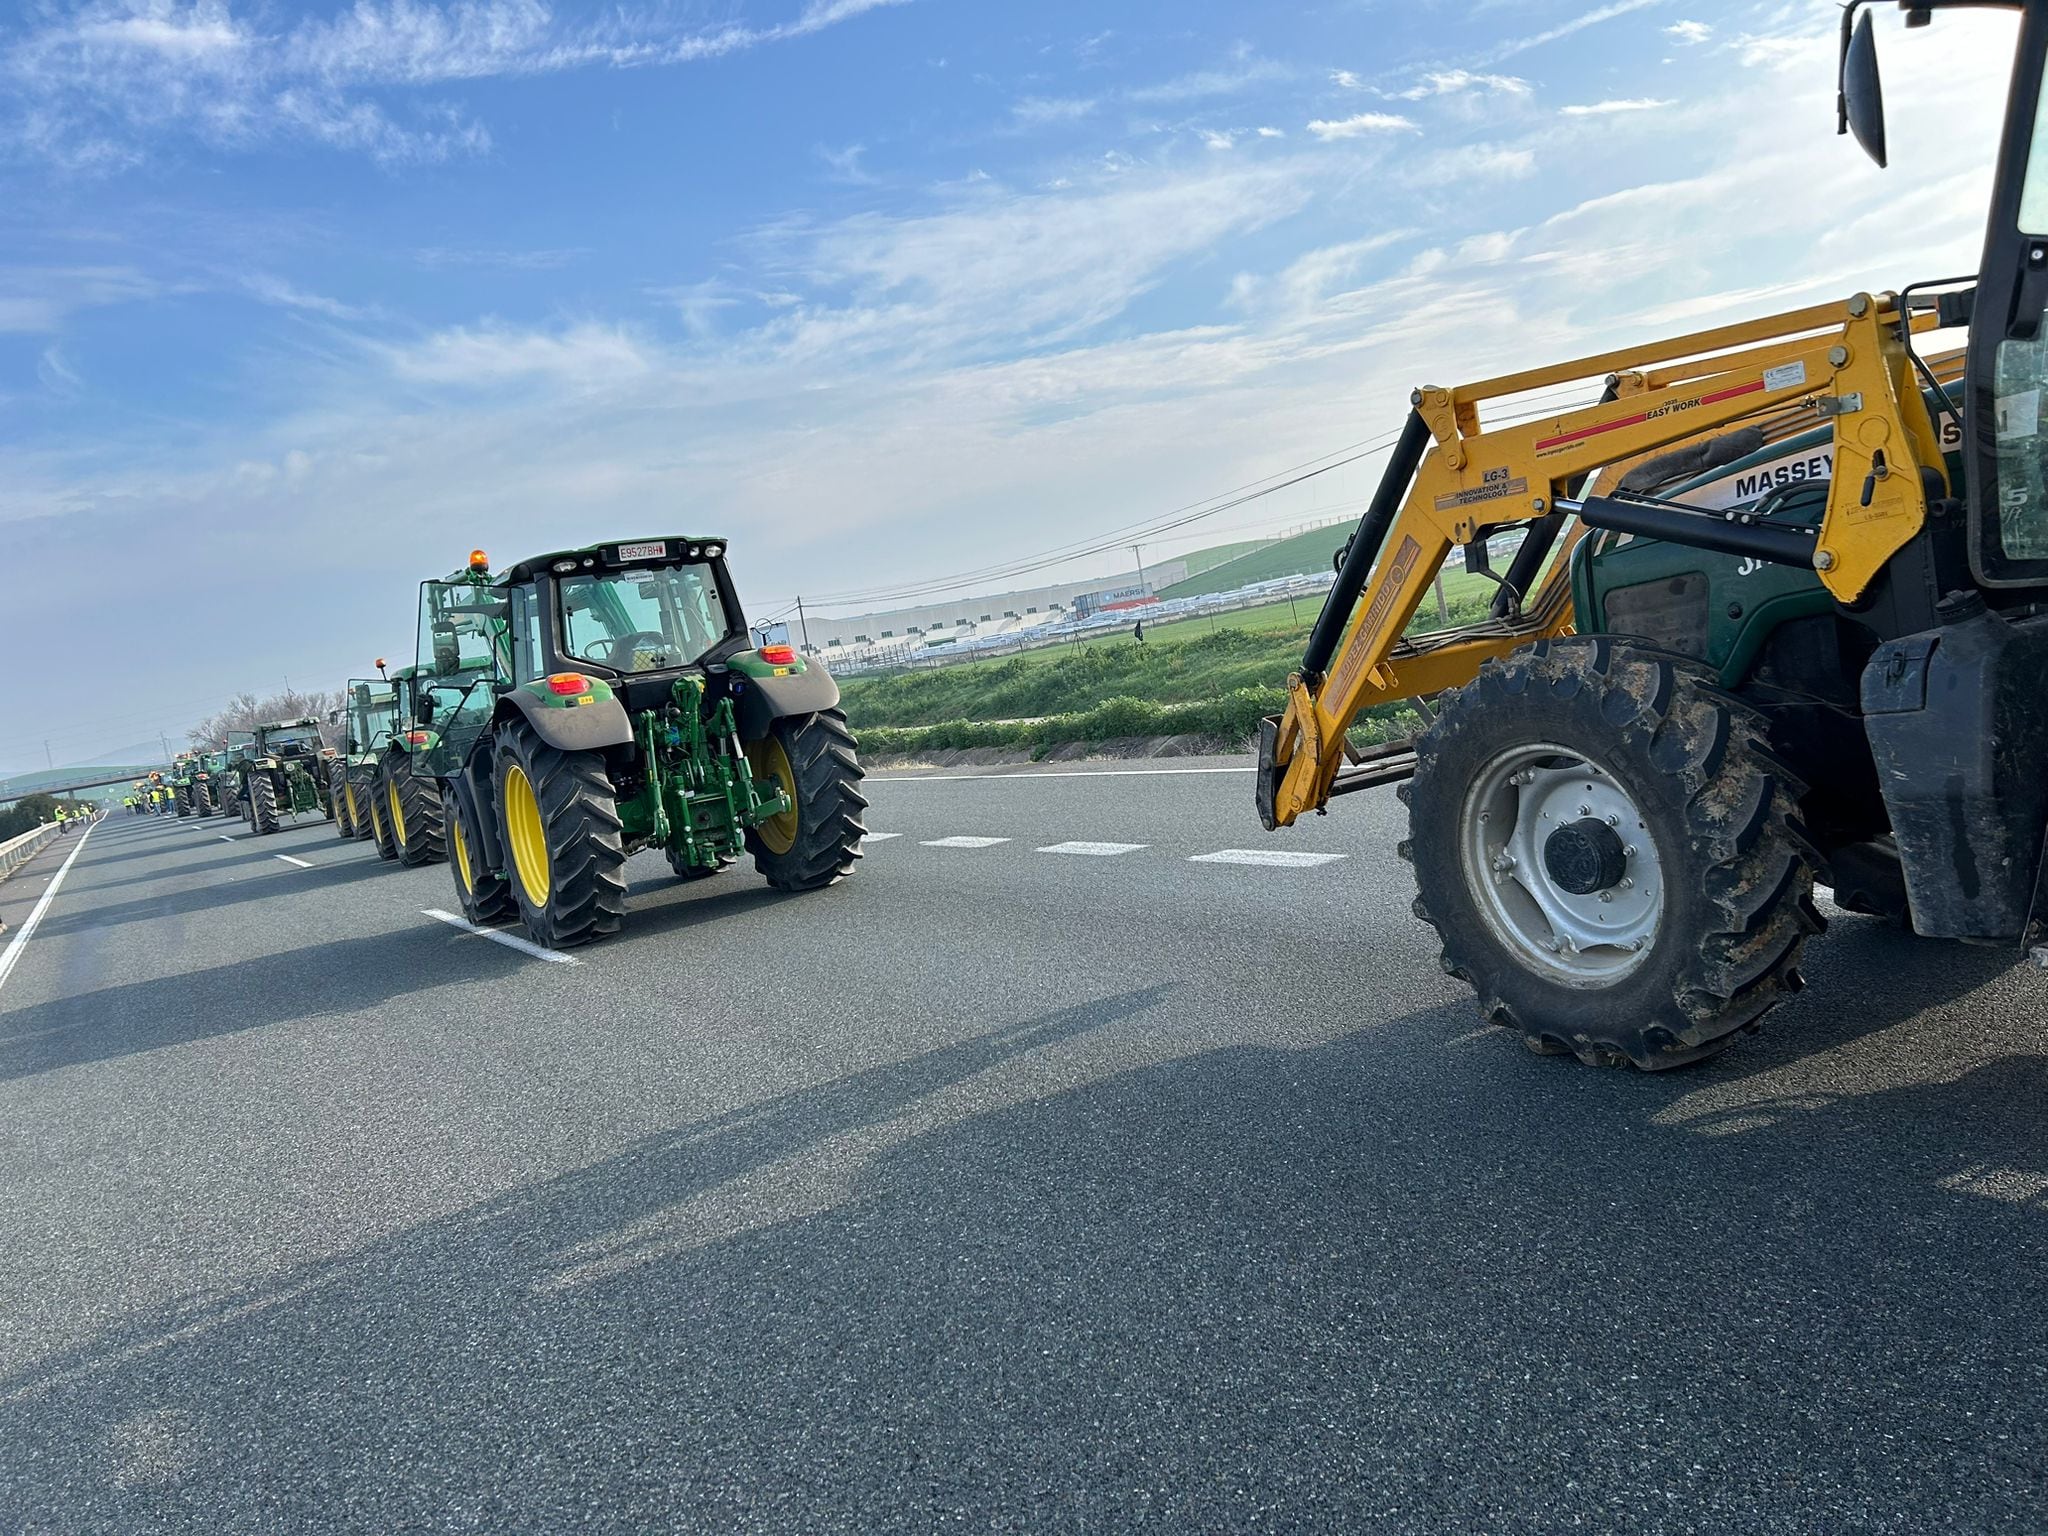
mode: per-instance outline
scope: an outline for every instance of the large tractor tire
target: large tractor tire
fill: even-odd
[[[408,761],[388,761],[380,767],[378,787],[382,810],[400,863],[412,868],[436,861],[445,856],[444,819],[439,781],[413,771]]]
[[[343,841],[352,840],[358,835],[353,812],[353,803],[346,790],[347,769],[344,764],[337,762],[330,765],[328,772],[329,799],[333,809],[337,834]]]
[[[193,815],[192,792],[190,785],[180,785],[173,790],[177,818],[184,819]]]
[[[353,839],[370,841],[375,836],[369,810],[374,784],[374,775],[361,768],[345,771],[342,792],[342,805],[351,822]]]
[[[618,931],[623,915],[626,889],[621,828],[613,788],[601,752],[565,752],[548,745],[521,719],[500,725],[496,742],[496,793],[511,886],[527,931],[537,944],[562,949]]]
[[[1443,970],[1475,987],[1486,1019],[1515,1030],[1540,1054],[1571,1053],[1585,1063],[1662,1070],[1713,1056],[1803,985],[1796,966],[1805,940],[1824,926],[1811,897],[1817,857],[1795,815],[1803,785],[1769,752],[1764,718],[1716,686],[1714,673],[1686,657],[1602,635],[1543,642],[1485,666],[1475,681],[1447,699],[1418,745],[1416,776],[1400,791],[1410,807],[1411,835],[1399,851],[1416,869],[1416,913],[1439,932]]]
[[[398,857],[397,841],[385,808],[381,771],[371,782],[366,799],[372,840],[381,860],[396,861]]]
[[[755,777],[779,783],[793,808],[748,830],[745,842],[759,872],[776,888],[794,891],[814,890],[834,883],[852,872],[866,831],[860,817],[868,802],[856,786],[864,775],[857,761],[855,742],[839,710],[777,719],[768,736],[746,748]]]
[[[216,810],[210,781],[196,781],[193,787],[192,793],[195,814],[201,818],[210,818]]]
[[[248,784],[248,820],[255,834],[262,835],[276,832],[279,825],[279,811],[275,786],[269,773],[251,774]]]
[[[487,868],[480,854],[485,845],[480,814],[467,790],[459,783],[444,784],[442,803],[446,809],[448,856],[464,918],[476,925],[491,925],[518,914],[519,909],[507,877]]]

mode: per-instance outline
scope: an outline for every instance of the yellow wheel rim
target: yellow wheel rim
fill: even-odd
[[[352,826],[361,822],[361,813],[355,796],[352,782],[345,780],[343,792],[349,820]]]
[[[516,871],[528,901],[535,907],[546,907],[551,886],[546,837],[534,790],[528,778],[517,764],[508,764],[502,794],[505,828]]]
[[[473,894],[475,885],[460,812],[458,811],[450,820],[451,839],[458,879],[464,892]]]
[[[397,842],[402,846],[406,840],[406,832],[405,819],[398,787],[395,778],[387,781],[387,798],[391,823]]]
[[[369,803],[371,828],[374,840],[381,845],[385,840],[385,827],[376,797],[373,793]]]
[[[757,778],[771,779],[779,785],[791,808],[758,824],[755,830],[762,843],[774,854],[785,854],[795,845],[800,824],[796,778],[785,749],[779,739],[772,736],[747,748],[748,757]]]

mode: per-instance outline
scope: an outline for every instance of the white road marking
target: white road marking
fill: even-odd
[[[863,834],[863,841],[870,842],[876,842],[898,838],[904,834],[892,833],[880,833],[868,832]]]
[[[548,949],[519,936],[502,930],[480,927],[457,915],[437,909],[422,909],[423,914],[474,935],[481,936],[542,961],[555,964],[578,965],[581,961],[570,955]]]
[[[1311,867],[1347,858],[1347,854],[1292,851],[1269,849],[1226,849],[1207,854],[1193,856],[1187,861],[1195,862],[1282,867]]]
[[[315,867],[311,862],[303,860],[285,854],[276,854],[272,856],[300,868],[310,868]]]
[[[1149,845],[1109,842],[1069,841],[1036,849],[1042,853],[1108,857],[1141,850]]]
[[[217,840],[233,842],[231,841],[237,840],[231,835],[221,834]]]
[[[77,844],[50,880],[30,914],[0,954],[0,987],[4,985],[25,950],[27,943],[47,911],[68,872],[96,827],[95,822],[80,836]]]
[[[1028,780],[1107,776],[1152,776],[1197,775],[1254,772],[1257,765],[1248,764],[1242,766],[1220,767],[1104,770],[1067,770],[1043,772],[960,774],[891,775],[879,772],[868,775],[871,781],[889,783],[999,779],[1005,782]]]
[[[940,839],[923,841],[922,845],[929,847],[967,849],[981,849],[1012,841],[1006,837],[989,837],[955,836]]]

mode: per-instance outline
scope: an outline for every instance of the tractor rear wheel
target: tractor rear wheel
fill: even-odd
[[[363,799],[366,800],[371,837],[380,858],[389,861],[394,861],[399,857],[396,839],[385,811],[381,775],[373,778]]]
[[[439,782],[414,771],[409,760],[387,761],[380,773],[383,807],[399,861],[410,868],[426,864],[445,857],[443,809]]]
[[[174,788],[174,795],[176,814],[180,819],[190,817],[193,811],[191,786],[185,785]]]
[[[338,762],[330,765],[328,776],[330,802],[332,806],[337,833],[342,840],[352,840],[357,834],[354,819],[352,801],[346,790],[347,769],[344,764]]]
[[[511,888],[530,937],[546,947],[565,948],[618,931],[623,915],[626,889],[621,825],[612,784],[600,751],[566,752],[546,744],[521,718],[500,725],[496,742],[496,787],[501,831],[508,857]]]
[[[769,735],[745,748],[755,777],[778,784],[793,807],[747,831],[745,841],[759,872],[776,888],[799,891],[823,888],[852,873],[866,829],[859,817],[868,803],[856,786],[864,775],[857,759],[855,742],[840,711],[830,710],[775,720]]]
[[[446,808],[448,856],[464,918],[475,925],[491,925],[517,913],[518,908],[507,877],[488,868],[483,859],[482,820],[471,795],[461,783],[450,781],[443,786],[443,804]]]
[[[1483,667],[1475,681],[1448,698],[1419,744],[1415,778],[1401,790],[1410,807],[1411,835],[1399,851],[1416,869],[1416,913],[1438,930],[1444,971],[1475,986],[1486,1019],[1517,1030],[1537,1053],[1570,1052],[1586,1063],[1668,1069],[1716,1054],[1802,985],[1796,966],[1805,940],[1824,926],[1811,898],[1816,855],[1795,815],[1802,784],[1770,754],[1763,717],[1715,685],[1715,674],[1686,657],[1602,635],[1543,642]]]
[[[194,810],[199,818],[208,818],[213,815],[215,808],[210,786],[206,781],[195,782],[193,789]]]
[[[279,826],[278,805],[275,787],[269,774],[260,772],[251,774],[249,782],[249,823],[258,836],[275,832]]]
[[[345,770],[342,788],[342,805],[348,816],[352,829],[351,834],[355,840],[372,839],[373,831],[368,812],[369,780],[361,768]]]

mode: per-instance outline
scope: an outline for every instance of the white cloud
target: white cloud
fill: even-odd
[[[267,304],[319,314],[335,320],[353,320],[363,318],[367,311],[333,299],[301,290],[275,275],[264,273],[250,273],[243,278],[243,285],[252,296]]]
[[[1663,28],[1664,33],[1684,45],[1701,45],[1711,37],[1713,29],[1709,24],[1695,20],[1681,20]]]
[[[1026,97],[1012,105],[1012,118],[1018,125],[1031,127],[1074,122],[1092,115],[1100,104],[1096,100],[1083,98],[1058,98]]]
[[[1216,151],[1224,151],[1233,148],[1236,141],[1236,135],[1234,131],[1211,130],[1201,130],[1200,135],[1206,147]]]
[[[1575,34],[1590,27],[1659,4],[1662,0],[1612,0],[1612,3],[1599,6],[1541,32],[1502,44],[1483,55],[1483,63],[1492,64]]]
[[[1281,128],[1270,126],[1260,126],[1256,131],[1258,137],[1265,139],[1280,139],[1285,137],[1285,132]]]
[[[1560,108],[1561,115],[1573,117],[1599,116],[1659,110],[1673,105],[1669,99],[1637,98],[1603,100],[1595,103],[1567,105]]]
[[[1460,180],[1494,179],[1499,180],[1523,178],[1533,174],[1536,164],[1534,151],[1525,147],[1491,144],[1474,144],[1453,148],[1432,156],[1420,170],[1419,177],[1425,183],[1439,185]]]
[[[555,333],[487,325],[475,328],[459,327],[439,332],[414,345],[381,349],[395,378],[414,384],[483,388],[520,383],[542,378],[582,388],[627,380],[647,373],[653,365],[641,345],[619,328],[585,322]]]
[[[164,284],[129,266],[101,265],[93,266],[34,266],[0,267],[0,334],[53,334],[61,329],[66,318],[74,312],[153,298],[167,291]]]
[[[1528,95],[1531,89],[1529,82],[1516,76],[1472,72],[1462,69],[1426,73],[1414,87],[1393,94],[1396,100],[1418,100],[1479,90],[1515,95]]]
[[[484,153],[492,146],[488,129],[445,101],[410,99],[394,110],[361,94],[368,87],[423,89],[446,83],[597,67],[622,68],[684,64],[805,36],[902,0],[814,0],[791,20],[761,27],[733,21],[694,25],[676,9],[604,10],[589,19],[563,16],[536,0],[357,0],[331,17],[292,17],[289,9],[275,13],[275,26],[246,24],[233,16],[225,0],[90,0],[68,17],[56,20],[38,6],[34,23],[0,47],[0,133],[31,154],[72,170],[106,173],[140,163],[177,132],[215,149],[243,150],[278,140],[309,141],[399,165]]]
[[[1248,55],[1234,68],[1199,71],[1157,84],[1132,89],[1124,93],[1127,100],[1142,105],[1159,105],[1240,93],[1256,85],[1285,77],[1289,71],[1274,61],[1252,59]]]
[[[1331,82],[1341,89],[1350,90],[1364,89],[1364,83],[1360,76],[1348,69],[1337,69],[1330,72]]]
[[[1313,120],[1306,125],[1308,132],[1325,143],[1392,131],[1412,131],[1417,127],[1412,120],[1398,114],[1367,112],[1339,120]]]
[[[875,179],[860,163],[866,149],[865,145],[856,143],[836,149],[819,145],[817,153],[830,169],[834,179],[853,185],[871,184]]]

